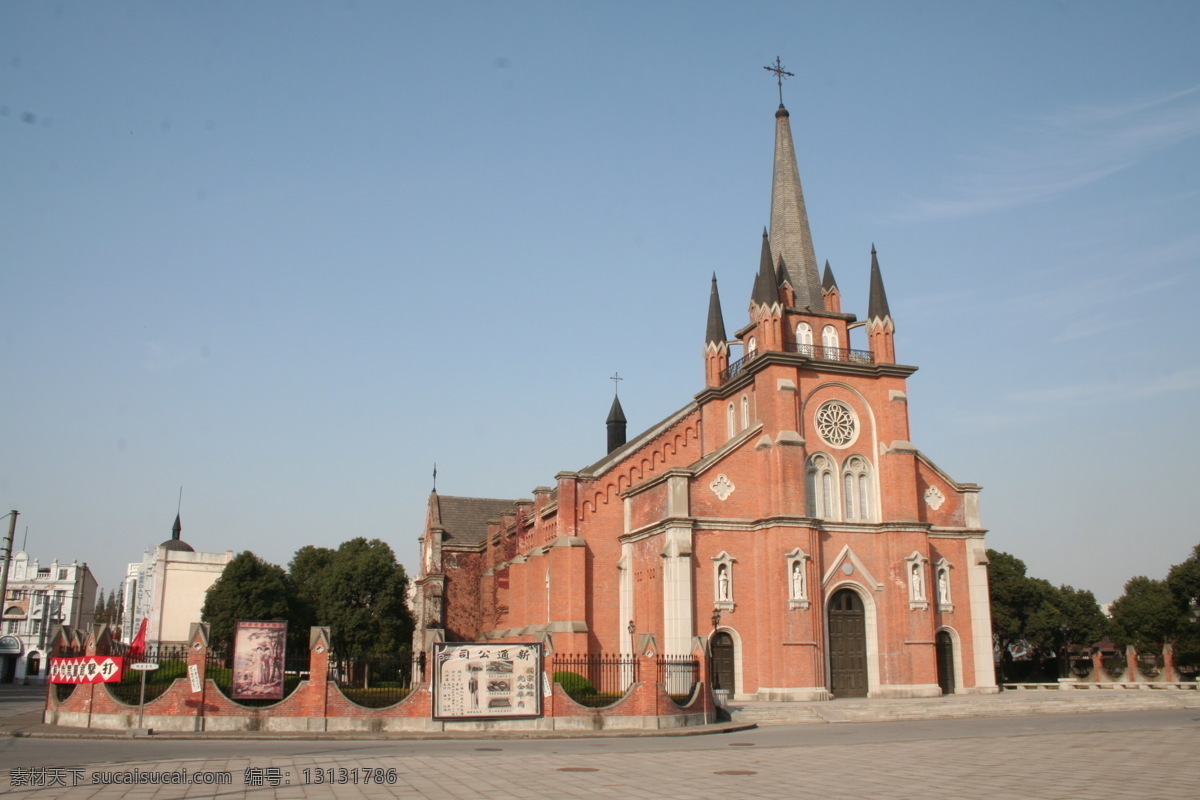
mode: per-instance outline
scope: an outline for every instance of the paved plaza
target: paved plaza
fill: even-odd
[[[1118,798],[1194,800],[1200,793],[1200,709],[988,719],[780,726],[698,737],[549,740],[397,741],[191,741],[0,739],[4,774],[0,789],[13,798],[133,798],[137,800],[171,800],[175,798],[522,798],[879,798],[963,799]],[[218,785],[153,785],[145,781],[186,774],[189,779],[229,779]],[[140,780],[142,785],[92,783],[126,779]]]

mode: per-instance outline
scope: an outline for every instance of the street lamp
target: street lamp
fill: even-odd
[[[630,638],[630,642],[631,654],[633,654],[635,647],[634,640],[634,636],[636,629],[635,624],[633,620],[629,620],[627,627],[627,631]]]

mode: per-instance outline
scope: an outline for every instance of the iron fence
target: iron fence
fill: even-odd
[[[690,700],[696,685],[700,680],[700,665],[698,660],[688,656],[678,656],[664,655],[657,658],[657,681],[665,686],[667,692],[678,705],[684,705]]]
[[[794,343],[787,346],[790,351],[819,360],[869,364],[874,363],[873,354],[868,350],[860,350],[807,343]]]
[[[407,648],[389,656],[355,656],[331,658],[329,666],[329,679],[333,680],[346,698],[364,707],[381,708],[396,704],[408,696],[415,685],[420,682],[424,673],[425,654],[422,650],[414,654]]]
[[[142,695],[142,676],[145,675],[145,701],[149,702],[164,694],[177,678],[186,678],[187,666],[187,646],[150,644],[132,660],[127,646],[113,647],[114,655],[125,656],[125,671],[121,682],[105,684],[113,698],[128,705],[137,705]],[[135,663],[157,664],[157,669],[144,671],[135,670],[130,667]]]
[[[578,703],[591,707],[603,707],[617,702],[639,678],[637,660],[633,656],[593,654],[555,655],[553,680],[561,685],[566,693]]]

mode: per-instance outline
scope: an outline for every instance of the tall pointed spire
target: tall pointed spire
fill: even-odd
[[[626,443],[626,427],[627,421],[620,403],[618,396],[614,395],[614,399],[606,421],[607,433],[607,453],[612,452]]]
[[[716,278],[714,271],[712,278],[706,335],[706,345],[720,346],[727,342],[726,330],[724,325]]]
[[[779,303],[778,283],[770,241],[766,230],[764,227],[759,271],[756,278],[752,295],[752,305],[761,305],[772,306]]]
[[[871,264],[869,298],[867,320],[882,320],[890,318],[890,312],[874,244],[872,244],[871,255]]]
[[[181,540],[181,530],[182,530],[180,514],[177,511],[177,516],[172,529],[172,539],[177,540]]]
[[[776,132],[770,225],[770,239],[773,256],[782,256],[788,265],[797,307],[824,311],[824,305],[818,266],[808,221],[789,122],[789,113],[781,103],[776,113]]]

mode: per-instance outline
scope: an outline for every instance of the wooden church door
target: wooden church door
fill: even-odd
[[[728,690],[731,694],[735,691],[734,660],[734,643],[731,635],[726,632],[719,632],[714,637],[712,643],[712,688]]]
[[[866,660],[866,644],[865,611],[861,600],[857,593],[850,589],[841,589],[832,596],[829,608],[829,634],[830,690],[836,697],[866,697],[868,692]]]
[[[936,661],[938,682],[943,695],[950,695],[955,693],[955,685],[953,655],[953,639],[947,631],[939,631],[936,635]]]

